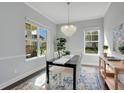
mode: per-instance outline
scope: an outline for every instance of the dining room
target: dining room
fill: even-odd
[[[0,2],[0,12],[1,10],[0,21],[1,26],[0,43],[1,43],[0,48],[1,53],[0,54],[0,89],[3,90],[123,90],[124,88],[124,73],[123,75],[124,69],[124,23],[124,2],[61,2],[4,2]]]

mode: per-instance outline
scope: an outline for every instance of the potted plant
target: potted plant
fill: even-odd
[[[70,55],[70,51],[69,50],[65,50],[64,53],[64,55]]]
[[[108,50],[108,46],[106,45],[103,46],[104,52],[104,57],[107,57]]]
[[[57,48],[58,56],[60,57],[66,55],[70,55],[70,51],[68,49],[67,51],[65,45],[67,41],[66,40],[65,38],[57,38]]]
[[[124,54],[124,45],[119,47],[119,51],[123,54]]]

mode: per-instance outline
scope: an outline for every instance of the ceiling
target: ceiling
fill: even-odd
[[[94,19],[97,18],[104,17],[105,14],[111,3],[109,2],[71,2],[70,7],[70,22],[72,22],[84,20]],[[68,17],[67,10],[67,6],[66,2],[28,2],[24,3],[26,4],[41,14],[46,17],[50,20],[56,24],[58,24],[67,23]]]

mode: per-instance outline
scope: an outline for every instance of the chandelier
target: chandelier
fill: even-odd
[[[71,36],[75,33],[77,28],[73,25],[69,23],[69,19],[70,11],[70,2],[67,2],[68,10],[68,24],[61,27],[61,31],[67,36]]]

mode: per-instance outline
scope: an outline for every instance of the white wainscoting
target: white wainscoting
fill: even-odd
[[[28,61],[25,61],[25,56],[23,55],[20,55],[16,56],[12,56],[1,58],[0,59],[0,89],[4,88],[16,82],[17,81],[22,79],[39,70],[44,68],[46,66],[45,63],[45,58],[43,58],[43,57]]]

